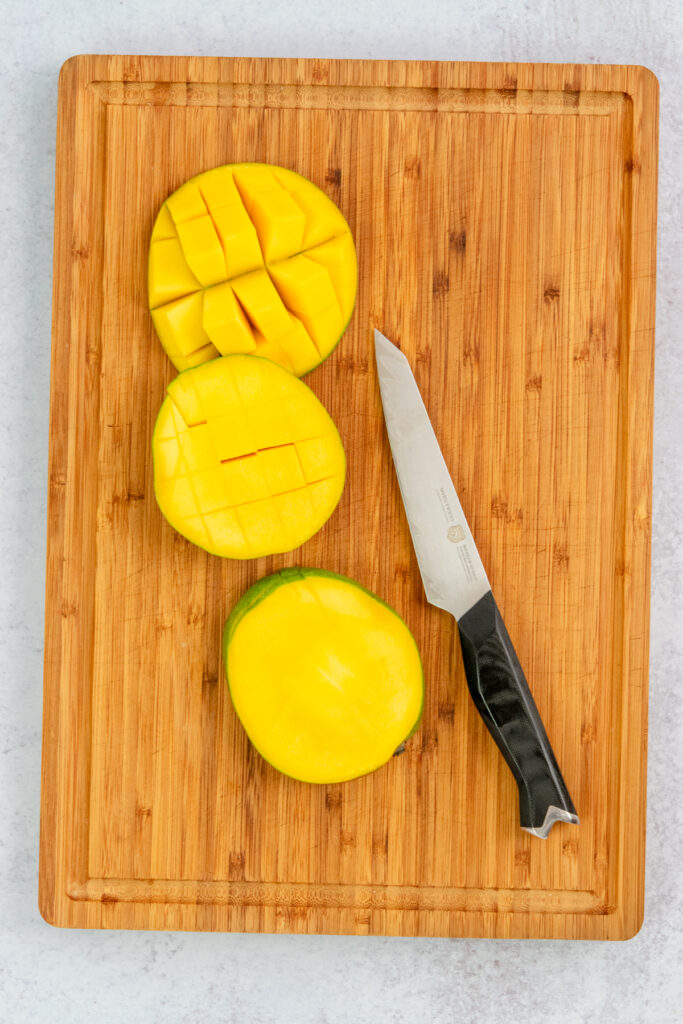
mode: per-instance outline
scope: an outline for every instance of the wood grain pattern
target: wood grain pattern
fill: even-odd
[[[638,931],[643,908],[658,83],[639,67],[84,56],[67,61],[60,78],[56,198],[40,889],[41,913],[61,926],[459,936],[625,938]],[[163,199],[190,175],[235,160],[261,160],[293,167],[324,188],[348,217],[358,247],[360,282],[357,311],[339,349],[307,380],[335,418],[346,447],[350,473],[339,509],[318,535],[293,554],[239,564],[214,558],[177,536],[160,516],[153,494],[149,438],[172,368],[155,337],[146,306],[146,253],[154,216]],[[404,754],[373,775],[341,786],[309,787],[279,775],[251,749],[230,705],[219,652],[222,623],[244,589],[266,573],[296,563],[352,575],[396,607],[416,635],[425,662],[427,693],[423,724]],[[468,696],[453,619],[426,604],[385,437],[372,352],[373,326],[398,343],[410,358],[507,624],[581,818],[581,827],[556,826],[545,844],[519,829],[515,785]]]

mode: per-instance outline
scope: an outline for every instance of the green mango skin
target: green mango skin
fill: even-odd
[[[371,591],[349,577],[328,570],[313,568],[296,567],[283,569],[258,581],[249,588],[234,607],[225,624],[222,639],[222,653],[228,687],[230,692],[230,680],[227,672],[228,650],[232,638],[241,620],[270,594],[280,587],[294,581],[314,577],[324,577],[338,580],[361,590],[369,596],[383,605],[405,625],[404,621],[392,607]],[[419,728],[423,714],[425,686],[422,661],[418,650],[422,672],[422,703],[415,723],[395,752],[394,757],[403,753],[405,744]]]

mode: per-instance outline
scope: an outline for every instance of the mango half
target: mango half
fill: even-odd
[[[155,495],[162,514],[179,533],[211,553],[243,560],[288,551],[300,546],[323,526],[340,500],[345,478],[345,453],[335,424],[313,392],[300,380],[270,360],[247,354],[222,357],[180,373],[169,385],[157,419],[152,440]]]
[[[227,620],[223,635],[223,659],[233,705],[251,742],[265,760],[282,773],[307,783],[337,783],[360,777],[382,766],[418,727],[422,711],[424,687],[421,659],[414,637],[397,613],[372,593],[347,577],[320,569],[286,569],[260,580],[245,593]]]
[[[164,202],[156,219],[151,236],[148,267],[148,299],[153,323],[168,356],[180,371],[225,354],[249,353],[268,357],[300,377],[328,356],[346,329],[355,305],[357,278],[356,252],[350,230],[341,212],[325,193],[300,174],[282,167],[256,163],[238,163],[214,168],[187,181]]]

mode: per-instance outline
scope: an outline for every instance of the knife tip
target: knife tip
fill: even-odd
[[[374,332],[374,340],[376,356],[387,356],[396,358],[405,359],[405,357],[398,347],[377,329],[375,327]]]

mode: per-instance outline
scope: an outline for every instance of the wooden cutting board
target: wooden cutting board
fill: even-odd
[[[62,926],[459,936],[627,938],[640,928],[643,898],[658,88],[653,75],[641,67],[82,56],[65,63],[59,85],[52,360],[40,907],[47,921]],[[295,168],[325,189],[350,221],[359,254],[359,298],[349,331],[331,358],[306,379],[338,423],[349,460],[343,501],[324,529],[296,553],[243,563],[213,558],[172,532],[154,502],[150,449],[151,429],[173,369],[156,339],[146,307],[146,255],[153,218],[165,197],[190,176],[227,161],[262,160]],[[219,651],[222,623],[244,589],[268,572],[299,563],[352,575],[404,615],[422,650],[426,675],[425,718],[405,754],[370,776],[345,785],[314,787],[280,776],[252,750],[229,702]],[[509,629],[581,819],[580,827],[557,825],[545,843],[519,829],[516,786],[468,696],[454,621],[425,600],[385,436],[372,350],[375,325],[401,346],[410,359]]]

